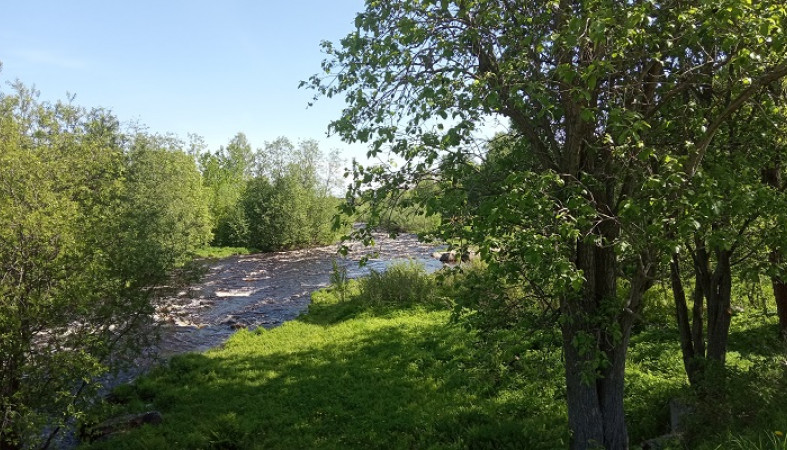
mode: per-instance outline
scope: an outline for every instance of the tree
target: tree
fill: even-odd
[[[119,219],[125,226],[125,231],[118,234],[128,239],[126,260],[131,264],[130,273],[138,273],[141,269],[150,274],[144,278],[149,280],[167,275],[168,271],[185,261],[195,249],[204,245],[211,240],[211,224],[207,201],[199,172],[193,158],[182,151],[180,142],[161,137],[144,134],[132,135],[127,155],[127,164],[124,205],[124,212]]]
[[[762,113],[767,111],[771,114],[762,114],[760,121],[766,123],[763,132],[755,133],[762,125],[751,128],[751,133],[760,147],[773,150],[763,164],[761,174],[763,183],[778,193],[785,193],[784,175],[785,147],[785,131],[787,131],[787,115],[784,106],[784,97],[787,93],[787,85],[775,86],[768,95],[764,96],[761,109]],[[784,272],[784,257],[786,244],[778,243],[770,246],[769,262],[771,263],[767,271],[771,278],[779,323],[779,331],[783,339],[787,339],[787,281],[787,276]],[[770,230],[784,230],[784,225],[783,221],[776,220],[770,224]]]
[[[328,154],[326,160],[325,169],[324,190],[323,195],[328,196],[335,196],[343,194],[346,187],[344,184],[343,176],[345,172],[345,166],[346,162],[343,158],[339,149],[332,149]]]
[[[272,180],[282,177],[287,166],[292,160],[295,151],[295,147],[289,139],[285,137],[279,137],[273,141],[266,142],[264,148],[258,149],[256,154],[257,176],[264,176]]]
[[[205,209],[200,200],[199,175],[191,157],[174,150],[161,150],[153,137],[137,134],[131,146],[116,117],[100,109],[88,110],[66,103],[49,104],[38,101],[36,92],[16,83],[13,94],[0,96],[0,449],[46,447],[63,424],[83,415],[95,396],[98,376],[133,363],[140,350],[152,344],[150,288],[165,279],[167,273],[196,246],[205,242]],[[51,431],[47,436],[41,431],[46,424]]]
[[[330,230],[330,221],[336,203],[327,190],[329,175],[322,176],[323,156],[316,141],[310,140],[302,141],[296,146],[283,137],[265,145],[265,149],[258,152],[258,160],[265,163],[258,169],[262,174],[249,182],[242,201],[249,228],[249,244],[263,250],[276,250],[309,246],[331,242],[336,234]]]
[[[243,211],[248,224],[247,242],[250,247],[264,251],[277,250],[286,224],[278,213],[275,203],[275,190],[266,177],[255,177],[248,184],[242,199]]]
[[[371,157],[387,148],[405,160],[398,171],[356,166],[356,182],[350,194],[376,201],[431,175],[440,159],[451,162],[443,173],[448,185],[461,186],[462,177],[455,167],[470,163],[473,132],[485,116],[499,115],[509,119],[513,135],[527,142],[530,165],[510,168],[501,186],[503,195],[486,199],[477,214],[457,214],[444,228],[446,239],[460,237],[481,247],[482,255],[499,275],[534,285],[559,303],[564,347],[569,422],[573,448],[628,448],[623,406],[623,377],[630,330],[644,297],[680,228],[674,204],[682,204],[682,190],[702,170],[706,155],[720,128],[757,93],[787,74],[784,34],[785,6],[779,1],[624,2],[618,1],[369,1],[355,20],[356,30],[342,40],[339,47],[324,42],[324,72],[305,82],[325,97],[343,94],[348,106],[330,128],[348,142],[369,142]],[[456,212],[465,210],[461,202],[455,202]]]
[[[253,176],[254,166],[254,153],[244,133],[237,133],[230,141],[226,148],[219,152],[225,154],[227,170],[232,173],[235,178],[248,180]]]
[[[741,108],[731,115],[731,120],[721,126],[717,136],[709,147],[702,167],[683,190],[682,200],[685,204],[677,206],[681,216],[682,229],[674,233],[672,261],[670,265],[671,283],[676,303],[676,312],[686,370],[692,385],[704,381],[706,370],[724,367],[731,319],[731,286],[734,277],[759,283],[762,274],[772,277],[779,310],[778,288],[784,269],[777,263],[779,250],[785,247],[785,196],[777,182],[779,161],[785,158],[785,148],[781,142],[785,123],[783,112],[784,98],[780,83],[775,83],[753,97],[754,102]],[[691,266],[694,280],[692,293],[693,307],[689,316],[680,266],[687,263]]]
[[[199,164],[205,186],[208,191],[210,213],[213,219],[214,244],[218,245],[241,246],[245,245],[248,230],[248,226],[239,205],[246,183],[253,175],[255,171],[255,156],[244,134],[239,132],[230,142],[226,148],[222,147],[214,153],[202,153],[199,158]]]

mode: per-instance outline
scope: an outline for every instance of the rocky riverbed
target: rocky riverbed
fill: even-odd
[[[202,281],[179,291],[173,296],[160,299],[157,304],[155,319],[162,324],[162,338],[157,350],[160,355],[165,357],[184,352],[205,350],[221,344],[234,332],[241,328],[274,327],[295,318],[308,308],[311,292],[328,285],[333,269],[333,261],[347,270],[348,278],[354,278],[368,274],[370,270],[382,271],[391,261],[413,259],[423,264],[429,272],[442,268],[442,263],[431,256],[436,247],[418,242],[414,235],[402,235],[393,240],[384,234],[377,234],[374,248],[366,248],[359,244],[350,245],[350,253],[344,258],[337,254],[337,245],[293,251],[235,256],[211,263]],[[360,258],[371,251],[378,253],[363,267],[359,267]]]

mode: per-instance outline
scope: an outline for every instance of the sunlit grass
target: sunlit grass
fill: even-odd
[[[555,329],[518,326],[481,336],[459,323],[452,323],[447,299],[451,294],[429,284],[427,302],[391,295],[387,297],[364,295],[362,282],[350,281],[343,296],[329,288],[315,293],[308,314],[273,330],[239,331],[219,350],[175,357],[168,366],[117,391],[124,404],[114,407],[114,413],[155,409],[163,414],[164,424],[142,428],[86,448],[109,449],[176,448],[387,448],[513,448],[543,449],[566,448],[568,441],[560,335]],[[775,319],[752,312],[736,317],[730,339],[731,361],[725,395],[701,399],[686,436],[689,448],[727,448],[726,444],[752,442],[771,449],[775,430],[782,430],[787,419],[785,375],[783,346],[776,337]],[[675,397],[697,399],[685,380],[675,328],[667,322],[639,326],[630,347],[625,400],[632,446],[669,431],[668,401]],[[387,290],[395,291],[398,285],[422,283],[424,274],[405,266],[392,273]]]
[[[219,259],[237,255],[245,255],[254,253],[254,249],[250,249],[245,247],[219,247],[208,246],[197,249],[194,253],[196,258]]]

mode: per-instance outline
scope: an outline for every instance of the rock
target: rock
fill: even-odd
[[[685,448],[682,442],[683,433],[686,431],[686,423],[695,410],[693,406],[680,399],[674,398],[669,400],[669,407],[670,433],[644,441],[641,448],[644,450],[656,450],[679,449]]]
[[[469,261],[478,259],[478,253],[469,251],[467,251],[462,254],[461,258],[462,262],[467,262]]]
[[[94,441],[104,439],[114,434],[131,430],[146,425],[157,425],[163,422],[163,416],[158,411],[149,411],[144,413],[126,415],[110,419],[97,425],[91,427],[87,427],[81,431],[83,439],[90,441]]]
[[[679,434],[667,434],[644,441],[641,445],[642,450],[656,450],[683,449],[682,436]]]
[[[439,258],[439,261],[445,263],[449,263],[456,262],[456,253],[452,251],[450,252],[446,252],[441,254]]]
[[[437,252],[432,255],[443,263],[455,263],[460,261],[463,262],[467,262],[473,260],[478,259],[478,253],[469,251],[463,252],[458,258],[456,252],[452,251],[443,253]]]

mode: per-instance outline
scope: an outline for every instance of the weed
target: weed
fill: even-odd
[[[330,285],[339,293],[340,299],[342,302],[346,300],[348,288],[348,278],[346,265],[340,264],[334,259],[332,262],[332,270],[330,278]]]

